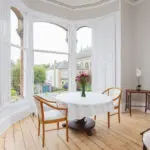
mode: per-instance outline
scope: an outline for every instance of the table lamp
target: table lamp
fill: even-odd
[[[136,90],[141,90],[140,78],[142,74],[142,72],[140,68],[137,68],[136,71],[137,80],[138,84],[137,85]]]

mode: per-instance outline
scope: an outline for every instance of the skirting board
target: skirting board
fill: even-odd
[[[132,101],[132,105],[139,105],[144,106],[145,105],[144,101],[142,102]],[[131,108],[139,111],[144,112],[145,112],[145,108],[143,107],[133,107]],[[121,105],[121,112],[126,112],[125,109],[125,105],[127,104],[123,103]],[[147,110],[147,113],[150,113],[150,110]]]

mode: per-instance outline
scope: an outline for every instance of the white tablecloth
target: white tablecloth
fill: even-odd
[[[143,141],[144,145],[149,149],[147,150],[150,150],[150,131],[148,131],[144,133],[143,137]]]
[[[81,97],[81,92],[66,92],[68,93],[63,93],[56,96],[55,95],[55,100],[56,98],[58,104],[63,105],[65,104],[68,108],[68,119],[71,120],[76,119],[80,119],[84,117],[89,117],[100,114],[108,112],[113,112],[114,108],[112,98],[106,95],[98,93],[90,92],[86,92],[86,97]]]

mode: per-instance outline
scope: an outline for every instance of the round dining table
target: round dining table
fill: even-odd
[[[114,105],[113,104],[112,98],[106,95],[100,93],[94,92],[86,92],[86,97],[81,97],[81,93],[79,92],[64,92],[66,93],[62,93],[55,96],[55,98],[57,102],[57,104],[68,108],[68,118],[69,122],[68,124],[69,128],[76,129],[74,130],[86,131],[88,135],[92,135],[92,130],[95,126],[95,122],[91,117],[109,112],[113,112]],[[65,124],[62,125],[65,126]]]

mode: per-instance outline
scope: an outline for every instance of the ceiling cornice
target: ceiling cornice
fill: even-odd
[[[132,5],[136,5],[139,4],[145,0],[125,0],[126,2]]]
[[[94,3],[81,5],[75,6],[69,5],[62,2],[60,2],[57,0],[40,0],[46,3],[53,4],[57,5],[58,6],[66,8],[72,10],[83,9],[95,7],[99,7],[98,6],[110,3],[114,1],[117,1],[115,0],[99,0],[99,1]]]

